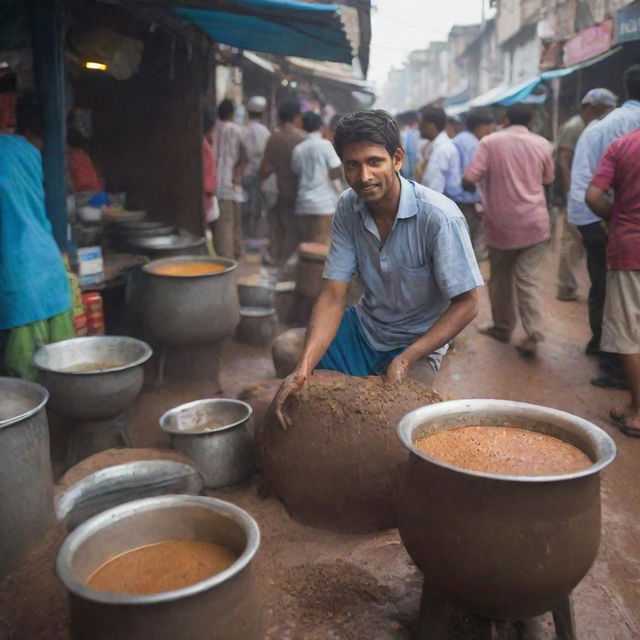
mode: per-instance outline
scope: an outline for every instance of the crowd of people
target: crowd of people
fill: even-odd
[[[443,109],[427,105],[400,129],[403,152],[401,175],[452,200],[465,217],[476,261],[489,260],[488,292],[493,322],[479,332],[501,342],[510,342],[518,314],[526,336],[515,347],[525,357],[534,357],[545,334],[543,281],[541,273],[555,224],[560,241],[556,299],[563,301],[578,300],[577,269],[584,255],[589,278],[588,317],[591,335],[584,352],[598,359],[602,373],[591,382],[598,386],[627,389],[632,393],[629,406],[611,409],[611,417],[626,435],[640,436],[640,282],[637,278],[637,239],[640,233],[640,166],[638,152],[640,117],[640,64],[627,69],[624,78],[627,99],[617,109],[618,98],[607,88],[591,89],[581,100],[576,114],[561,126],[553,143],[530,130],[535,107],[520,103],[509,106],[499,124],[491,108],[476,108],[466,114],[463,127],[451,121]],[[300,241],[331,243],[332,223],[342,185],[343,160],[333,147],[333,132],[315,111],[301,114],[296,104],[283,104],[279,110],[279,127],[271,135],[259,121],[267,102],[255,97],[249,102],[250,122],[244,128],[229,122],[233,105],[221,102],[215,134],[218,148],[220,217],[215,224],[216,246],[221,254],[238,257],[242,245],[222,241],[232,217],[237,231],[243,229],[239,214],[227,214],[229,193],[242,197],[240,187],[245,184],[244,228],[256,230],[255,218],[267,215],[260,183],[275,174],[278,195],[267,216],[271,232],[267,263],[278,264],[290,257]],[[333,224],[333,240],[336,244],[339,229]]]
[[[616,109],[618,98],[607,88],[592,89],[582,98],[577,113],[561,126],[553,144],[529,130],[534,110],[525,103],[508,106],[503,122],[495,123],[491,109],[478,108],[467,113],[464,130],[456,133],[443,109],[429,106],[422,109],[413,123],[406,121],[402,137],[406,152],[403,174],[453,199],[466,217],[477,260],[488,257],[490,274],[488,288],[493,324],[480,328],[481,333],[502,342],[508,342],[515,327],[517,306],[526,337],[516,347],[524,356],[532,357],[543,337],[543,300],[541,271],[552,230],[552,219],[559,225],[560,245],[556,298],[564,302],[579,299],[576,269],[584,254],[590,282],[588,297],[588,319],[592,336],[585,347],[585,354],[598,358],[602,374],[591,381],[597,386],[630,390],[632,402],[625,408],[612,408],[610,415],[626,435],[640,437],[640,297],[637,287],[640,222],[640,149],[637,145],[640,122],[640,65],[633,65],[624,74],[626,100]],[[550,197],[554,180],[560,199],[559,203]]]

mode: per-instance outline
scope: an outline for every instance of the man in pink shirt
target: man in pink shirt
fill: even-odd
[[[632,132],[615,140],[608,147],[593,176],[586,194],[586,202],[595,214],[610,222],[607,250],[608,267],[601,344],[602,351],[620,354],[625,379],[631,393],[631,401],[628,407],[611,409],[610,416],[626,436],[640,437],[640,128]],[[613,204],[607,197],[607,193],[612,188],[614,192]]]
[[[516,347],[524,356],[533,356],[542,338],[541,282],[540,272],[550,233],[550,223],[543,186],[553,181],[554,173],[551,144],[541,136],[532,133],[527,129],[533,113],[528,105],[514,104],[507,109],[505,128],[482,139],[463,178],[463,187],[473,191],[476,183],[480,183],[485,213],[485,231],[489,254],[490,269],[489,294],[494,324],[479,331],[502,342],[508,342],[516,323],[516,312],[513,294],[514,281],[520,315],[527,337]]]

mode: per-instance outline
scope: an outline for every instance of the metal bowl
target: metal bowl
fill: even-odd
[[[94,336],[70,339],[49,344],[38,349],[33,360],[40,373],[41,382],[50,394],[49,407],[60,415],[83,420],[100,420],[118,415],[140,392],[143,382],[143,364],[152,356],[152,349],[145,342],[125,336]],[[69,369],[85,363],[98,364],[114,364],[98,371],[74,371]]]
[[[600,471],[614,460],[616,450],[614,442],[603,430],[579,417],[547,407],[503,400],[475,399],[450,401],[420,408],[404,416],[398,426],[399,438],[410,453],[402,484],[398,512],[399,530],[403,543],[425,578],[425,595],[442,597],[452,600],[469,612],[495,619],[516,619],[536,616],[564,600],[588,571],[596,557],[600,538]],[[449,428],[466,425],[513,426],[554,436],[581,449],[594,461],[590,467],[573,473],[537,476],[504,475],[474,471],[444,463],[421,452],[413,443],[420,437]]]
[[[273,307],[274,301],[274,294],[275,288],[267,282],[255,282],[249,279],[239,281],[237,286],[239,298],[240,307],[262,307],[269,308]]]
[[[221,638],[228,640],[258,640],[263,637],[261,627],[261,609],[258,585],[253,573],[252,561],[259,547],[260,535],[258,525],[250,515],[233,504],[209,497],[172,495],[127,502],[93,517],[74,530],[66,539],[58,551],[56,566],[57,575],[70,594],[71,621],[75,636],[95,640],[111,640],[115,638],[167,640],[181,639],[198,640]],[[220,544],[234,551],[239,557],[229,568],[204,580],[180,589],[145,595],[130,595],[98,591],[87,586],[84,581],[102,564],[117,555],[144,545],[175,539],[210,541]]]
[[[170,435],[172,448],[184,454],[195,462],[205,481],[205,487],[214,488],[236,484],[249,478],[255,472],[255,457],[253,443],[247,428],[247,424],[252,414],[252,408],[246,403],[239,400],[227,399],[205,399],[184,404],[167,411],[160,419],[160,427]]]

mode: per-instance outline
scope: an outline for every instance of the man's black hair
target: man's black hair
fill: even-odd
[[[233,115],[235,108],[233,102],[229,99],[223,99],[218,106],[218,116],[220,120],[225,121],[230,120]]]
[[[281,123],[289,123],[294,121],[296,117],[300,114],[300,110],[299,105],[295,102],[286,102],[281,105],[278,110],[278,117]]]
[[[303,128],[306,132],[311,133],[319,130],[322,124],[322,120],[320,116],[317,112],[313,111],[308,111],[303,114],[302,119]]]
[[[640,64],[634,64],[626,69],[624,73],[623,80],[628,100],[640,100]]]
[[[487,107],[480,107],[471,110],[466,117],[465,124],[467,130],[473,132],[478,125],[487,124],[492,124],[495,120],[492,111]]]
[[[16,106],[16,132],[19,134],[31,133],[41,138],[44,138],[45,129],[43,112],[41,103],[34,91],[28,91],[21,95],[18,100]]]
[[[506,117],[511,125],[520,125],[527,126],[529,125],[533,115],[533,109],[530,105],[523,103],[516,103],[509,106],[506,111]]]
[[[446,127],[447,117],[445,112],[442,108],[430,106],[425,106],[420,111],[420,116],[422,120],[434,124],[440,133]]]
[[[342,158],[342,151],[346,145],[363,142],[367,142],[385,147],[390,156],[393,156],[396,150],[402,147],[397,123],[389,113],[383,110],[358,111],[344,116],[337,124],[334,136],[334,146],[338,155]]]

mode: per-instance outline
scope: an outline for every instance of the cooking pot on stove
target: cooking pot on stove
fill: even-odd
[[[407,550],[424,576],[424,595],[448,599],[470,612],[490,618],[508,620],[537,616],[566,598],[591,567],[597,553],[601,534],[600,495],[600,472],[614,459],[616,451],[613,441],[603,430],[583,419],[562,411],[535,405],[501,400],[475,399],[450,401],[420,408],[404,416],[398,426],[398,436],[410,453],[401,489],[398,515],[400,535]],[[447,464],[423,454],[414,444],[420,437],[451,427],[465,425],[507,425],[545,433],[577,446],[591,458],[593,464],[586,469],[561,475],[529,476],[502,475],[472,471]]]

